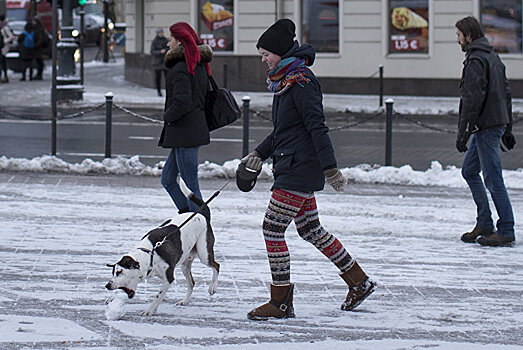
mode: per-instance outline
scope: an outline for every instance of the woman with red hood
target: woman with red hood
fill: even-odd
[[[184,196],[176,180],[179,174],[190,190],[201,198],[198,180],[198,152],[200,146],[209,144],[210,138],[204,112],[206,94],[209,88],[209,79],[210,69],[208,64],[212,59],[212,51],[210,47],[202,44],[197,35],[190,25],[184,22],[178,22],[171,26],[167,45],[170,49],[167,53],[164,60],[167,71],[166,78],[166,97],[163,117],[164,125],[159,142],[159,146],[171,149],[162,171],[161,181],[162,185],[170,195],[180,213],[191,211],[195,211],[199,208]]]

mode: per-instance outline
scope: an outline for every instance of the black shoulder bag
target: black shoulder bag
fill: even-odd
[[[241,115],[241,111],[232,94],[228,89],[218,87],[213,77],[209,75],[209,80],[211,87],[211,89],[207,91],[204,110],[209,131],[212,131],[232,123],[239,119]]]

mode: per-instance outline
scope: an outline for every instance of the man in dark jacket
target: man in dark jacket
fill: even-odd
[[[165,55],[168,49],[167,45],[168,39],[164,35],[163,28],[156,28],[156,36],[152,41],[150,50],[152,57],[151,65],[155,72],[155,80],[158,96],[162,96],[161,89],[161,77],[163,72],[165,78],[164,59]]]
[[[476,242],[488,246],[501,246],[512,245],[515,241],[513,210],[503,181],[500,152],[514,148],[515,140],[511,132],[512,126],[511,95],[504,65],[485,37],[480,23],[473,17],[466,17],[456,23],[457,40],[462,49],[466,53],[460,86],[461,96],[459,111],[458,134],[455,146],[459,152],[466,152],[461,173],[469,185],[477,210],[476,224],[473,230],[462,235],[461,240],[468,243]],[[485,186],[489,189],[499,217],[495,231]],[[467,142],[470,136],[471,141],[468,149]],[[479,173],[483,173],[484,183]]]

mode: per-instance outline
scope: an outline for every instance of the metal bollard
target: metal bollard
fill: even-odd
[[[223,64],[223,87],[226,88],[227,88],[227,64]]]
[[[383,105],[383,77],[384,69],[383,65],[380,64],[379,69],[379,107],[382,107]]]
[[[242,98],[243,104],[243,135],[242,158],[246,156],[249,152],[249,110],[250,100],[251,100],[250,96],[245,96]]]
[[[105,94],[106,102],[105,100],[106,110],[106,126],[105,149],[105,158],[111,158],[111,150],[112,128],[112,110],[113,98],[114,96],[112,92],[109,92]]]
[[[394,102],[393,99],[388,98],[385,102],[386,106],[386,134],[385,157],[385,166],[391,166],[392,141],[392,122],[393,106]]]

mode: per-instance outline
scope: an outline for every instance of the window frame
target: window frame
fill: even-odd
[[[521,52],[519,53],[498,53],[501,57],[508,58],[521,59],[523,56],[523,0],[521,0],[522,4],[522,35]],[[474,15],[480,22],[483,27],[482,16],[482,6],[483,0],[474,0]]]
[[[338,52],[321,52],[316,50],[316,57],[331,57],[338,58],[342,56],[343,50],[343,41],[344,21],[343,14],[344,16],[343,8],[344,0],[338,0],[338,16],[339,20],[338,31]],[[296,37],[301,45],[306,42],[304,40],[303,29],[303,23],[302,19],[303,7],[303,0],[294,0],[294,10],[296,26]]]

